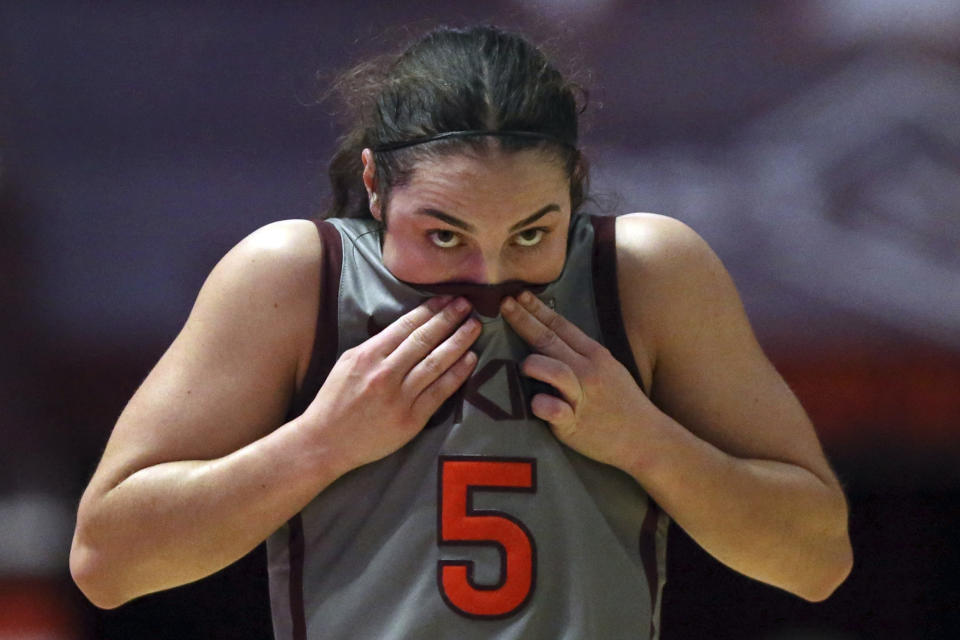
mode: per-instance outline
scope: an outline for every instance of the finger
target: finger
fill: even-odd
[[[400,391],[410,397],[416,397],[428,386],[441,376],[463,356],[481,333],[481,324],[476,318],[469,318],[451,335],[412,368],[404,379]]]
[[[579,380],[572,368],[564,362],[539,354],[534,354],[527,357],[521,365],[521,372],[528,377],[544,382],[554,387],[571,407],[577,407],[582,399],[583,395],[583,390]]]
[[[451,300],[451,296],[441,296],[429,299],[393,322],[371,339],[377,346],[378,351],[385,357],[396,350],[399,345],[414,331],[432,318],[445,308]]]
[[[535,416],[547,422],[557,431],[562,432],[566,430],[573,424],[575,413],[572,407],[565,401],[557,397],[545,394],[536,394],[531,401],[531,410]]]
[[[514,299],[506,296],[501,304],[501,311],[504,317],[517,334],[523,339],[536,351],[560,360],[573,363],[582,356],[568,344],[552,329],[541,321]]]
[[[406,336],[394,350],[384,359],[384,364],[404,377],[422,360],[455,331],[470,311],[470,304],[465,298],[459,297],[448,304],[440,311]]]
[[[412,407],[414,415],[425,423],[440,407],[448,398],[460,388],[470,375],[477,362],[477,355],[471,351],[468,351],[438,378],[423,390],[414,402]]]
[[[529,291],[524,291],[517,298],[518,303],[544,325],[553,331],[567,344],[581,355],[588,356],[599,344],[574,324],[555,311]]]

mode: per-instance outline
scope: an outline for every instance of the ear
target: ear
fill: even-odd
[[[364,148],[361,154],[361,158],[363,166],[362,179],[368,195],[369,205],[370,212],[374,219],[382,222],[381,205],[380,199],[377,194],[376,173],[375,163],[372,151],[368,148]]]

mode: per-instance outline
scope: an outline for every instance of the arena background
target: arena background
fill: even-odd
[[[388,50],[434,24],[494,23],[520,29],[543,43],[592,90],[583,145],[594,163],[595,210],[664,212],[690,223],[711,243],[733,274],[763,346],[807,407],[850,498],[856,569],[827,603],[810,604],[735,574],[706,556],[676,526],[672,531],[663,638],[779,639],[955,638],[960,631],[960,182],[960,3],[949,1],[840,0],[715,2],[628,2],[620,0],[353,2],[68,2],[0,1],[0,527],[0,639],[261,638],[270,636],[261,550],[210,579],[102,613],[86,603],[68,579],[67,557],[76,504],[122,406],[182,325],[206,273],[234,243],[268,221],[314,215],[324,204],[326,164],[338,130],[329,104],[316,105],[319,84],[367,54]]]

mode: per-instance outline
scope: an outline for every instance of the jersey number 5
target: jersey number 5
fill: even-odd
[[[510,515],[499,511],[473,509],[473,494],[477,491],[516,492],[534,493],[536,489],[536,460],[528,458],[504,458],[480,456],[441,456],[439,462],[439,545],[477,545],[497,548],[500,556],[500,579],[495,585],[480,585],[473,580],[474,562],[465,560],[440,560],[438,567],[438,583],[443,600],[457,613],[472,618],[494,619],[508,617],[523,607],[534,593],[536,572],[536,547],[531,533],[523,523]]]

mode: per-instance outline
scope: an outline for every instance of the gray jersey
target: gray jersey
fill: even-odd
[[[667,519],[634,480],[620,470],[588,459],[560,443],[528,407],[535,385],[519,373],[518,364],[531,350],[495,312],[501,289],[476,287],[466,292],[479,312],[484,329],[474,348],[480,358],[470,379],[437,413],[419,435],[394,454],[343,475],[268,539],[269,577],[276,640],[362,639],[599,638],[656,638],[664,574]],[[399,281],[382,264],[378,228],[372,220],[332,220],[317,224],[324,242],[324,278],[315,349],[306,381],[290,412],[294,416],[307,407],[336,359],[437,291]],[[604,343],[635,373],[621,324],[614,267],[613,219],[576,217],[572,224],[566,265],[558,281],[532,289],[537,295],[595,339]]]

